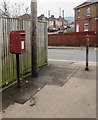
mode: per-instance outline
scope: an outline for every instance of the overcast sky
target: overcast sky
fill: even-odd
[[[73,8],[82,3],[86,1],[87,0],[37,0],[38,8],[38,16],[42,14],[45,14],[45,16],[48,16],[48,11],[50,10],[51,15],[55,15],[55,17],[58,17],[60,14],[60,8],[65,11],[65,17],[72,16],[74,15],[74,11]],[[30,4],[31,0],[5,0],[9,2],[14,2],[18,3],[22,2],[20,3],[25,3],[26,6],[30,6]],[[1,2],[2,1],[4,0],[0,0],[0,4]]]

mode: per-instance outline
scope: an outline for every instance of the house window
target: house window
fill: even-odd
[[[78,18],[80,18],[80,11],[79,9],[77,14]]]
[[[86,11],[86,16],[90,16],[90,8],[87,8]]]
[[[84,23],[84,31],[88,31],[88,28],[89,24],[88,23]]]
[[[51,22],[48,24],[53,25],[53,21],[49,21]]]

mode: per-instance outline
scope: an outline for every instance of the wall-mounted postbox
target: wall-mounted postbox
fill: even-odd
[[[9,45],[10,49],[10,53],[15,53],[16,54],[17,53],[22,54],[20,53],[25,53],[26,51],[26,34],[24,30],[21,30],[17,31],[11,31],[10,34],[10,47]]]

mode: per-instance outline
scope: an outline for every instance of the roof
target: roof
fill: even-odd
[[[87,1],[81,4],[74,8],[75,9],[87,6],[93,4],[98,3],[98,0],[87,0]]]
[[[57,20],[60,21],[64,21],[69,22],[60,16],[58,17],[60,18],[55,18],[54,15],[50,15],[52,16],[48,18],[44,16],[46,15],[42,14],[41,15],[37,17],[39,21],[40,20],[53,21]],[[31,15],[29,14],[24,14],[20,16],[18,16],[18,19],[30,20],[31,19]]]
[[[44,14],[42,14],[37,18],[40,20],[47,20],[47,17],[44,16]]]
[[[31,15],[26,13],[20,16],[18,16],[18,19],[22,19],[27,20],[31,19]]]
[[[69,22],[62,17],[60,15],[59,18],[56,19],[60,21],[64,21]]]
[[[55,21],[57,19],[53,16],[55,15],[50,15],[52,16],[48,18],[48,20],[53,21]]]

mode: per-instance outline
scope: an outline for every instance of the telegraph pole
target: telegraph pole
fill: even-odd
[[[31,0],[31,57],[32,71],[32,77],[37,77],[38,75],[38,61],[37,63],[38,59],[37,61],[38,56],[37,55],[37,0]]]

